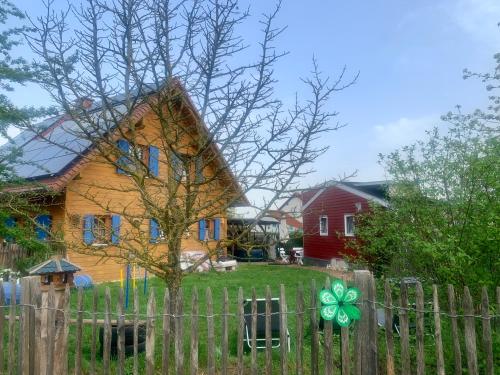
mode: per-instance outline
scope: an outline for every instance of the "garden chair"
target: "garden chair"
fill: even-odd
[[[257,305],[256,344],[257,349],[266,349],[265,326],[266,299],[260,298],[256,299]],[[280,331],[279,299],[279,298],[271,298],[271,342],[272,348],[278,348],[281,346]],[[245,335],[244,340],[250,350],[252,346],[252,300],[247,298],[244,302]],[[286,337],[287,337],[285,345],[287,345],[288,351],[290,351],[290,334],[287,327]]]
[[[283,248],[280,248],[279,251],[280,256],[283,262],[285,263],[289,263],[289,254],[288,256]]]

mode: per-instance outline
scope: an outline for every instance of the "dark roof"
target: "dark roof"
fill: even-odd
[[[33,267],[29,271],[29,275],[41,275],[53,273],[72,272],[76,272],[81,270],[80,268],[72,263],[65,259],[50,259],[42,263]]]
[[[65,114],[49,118],[23,131],[10,141],[0,147],[0,155],[6,156],[12,153],[19,155],[10,166],[17,177],[33,180],[57,176],[61,174],[74,162],[86,153],[91,148],[92,143],[88,136],[83,133],[82,123],[78,124],[69,116]],[[126,113],[126,106],[117,99],[113,98],[113,113],[118,116]],[[99,103],[93,105],[88,111],[90,116],[96,116],[103,118],[103,106]],[[110,130],[109,125],[102,121],[102,129],[94,129],[94,133],[98,132],[103,134]],[[85,131],[93,133],[90,126]]]
[[[143,116],[148,104],[139,99],[157,92],[161,89],[152,84],[145,84],[141,91],[135,91],[131,93],[136,102],[133,111],[129,113],[124,101],[124,95],[118,95],[109,99],[108,107],[94,102],[85,114],[95,117],[93,122],[98,124],[99,129],[92,129],[89,123],[88,128],[82,129],[85,125],[80,121],[80,126],[67,114],[53,117],[33,126],[31,130],[25,130],[7,143],[0,147],[0,160],[7,161],[10,154],[19,155],[14,162],[9,163],[16,176],[29,180],[42,180],[45,184],[49,179],[54,183],[61,185],[57,178],[69,175],[71,171],[77,170],[86,155],[92,151],[93,145],[90,138],[98,138],[116,129],[117,122],[113,120],[104,120],[111,117],[110,112],[120,121],[127,116]],[[180,90],[198,124],[202,132],[209,134],[209,130],[204,123],[188,93],[179,80],[174,78],[170,82],[172,88]],[[227,166],[224,158],[215,142],[212,143],[213,149],[217,155],[219,162],[226,167],[227,173],[235,188],[242,195],[237,205],[249,205],[248,201],[233,173]]]
[[[367,194],[369,194],[380,199],[387,199],[387,191],[389,183],[388,181],[384,181],[362,182],[349,182],[347,181],[342,183]]]

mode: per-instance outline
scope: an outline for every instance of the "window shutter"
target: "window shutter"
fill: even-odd
[[[118,215],[112,215],[111,218],[112,229],[111,238],[111,242],[114,244],[119,244],[120,232],[121,217]]]
[[[83,239],[85,244],[90,245],[94,242],[93,228],[94,216],[92,215],[85,215],[84,218],[84,222]]]
[[[12,217],[7,217],[4,222],[4,225],[8,228],[15,228],[17,224],[16,219]],[[14,238],[11,236],[6,236],[5,239],[8,242],[14,242]]]
[[[220,240],[220,233],[221,219],[219,218],[215,218],[214,221],[214,240]]]
[[[39,240],[43,240],[41,241],[47,240],[49,235],[48,231],[50,230],[51,226],[52,219],[50,215],[38,215],[35,220],[38,225],[35,229],[36,237]]]
[[[128,163],[128,157],[126,156],[129,152],[130,146],[128,141],[123,139],[121,139],[117,141],[117,146],[123,155],[119,157],[117,161],[118,166],[126,166]],[[126,171],[122,169],[119,167],[117,167],[117,173],[122,174],[126,174]]]
[[[200,219],[199,222],[199,229],[198,238],[200,241],[204,241],[205,240],[206,226],[206,220],[204,219]]]
[[[151,243],[155,243],[158,241],[159,235],[159,224],[157,220],[152,218],[151,220],[150,218],[150,241]]]
[[[149,159],[148,163],[149,171],[151,175],[157,177],[159,174],[159,150],[157,147],[150,145],[149,148]]]
[[[9,228],[14,228],[16,225],[16,219],[12,217],[9,217],[5,219],[5,226]]]

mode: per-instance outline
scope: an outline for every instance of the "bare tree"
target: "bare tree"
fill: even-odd
[[[52,0],[47,0],[45,15],[31,22],[35,32],[27,36],[30,46],[37,55],[41,84],[64,111],[70,115],[76,125],[68,130],[92,146],[92,151],[84,156],[121,169],[130,178],[121,186],[109,186],[105,180],[74,192],[110,212],[119,214],[127,225],[128,231],[121,231],[119,245],[99,248],[69,243],[76,251],[120,259],[125,262],[133,260],[170,284],[173,289],[179,286],[183,272],[180,265],[182,239],[193,235],[200,217],[215,218],[232,206],[245,200],[248,192],[261,192],[266,199],[258,207],[261,217],[279,199],[294,191],[302,178],[312,171],[311,164],[326,150],[317,143],[322,135],[343,125],[336,121],[337,112],[329,110],[329,101],[333,94],[353,84],[356,79],[345,79],[345,67],[335,80],[323,77],[314,58],[312,76],[300,81],[308,90],[308,96],[287,105],[275,93],[275,64],[287,54],[277,50],[278,37],[286,28],[274,26],[282,2],[277,3],[272,13],[262,16],[259,40],[252,44],[240,35],[239,27],[250,18],[249,10],[241,10],[237,0],[87,0],[81,5],[56,13]],[[140,145],[147,141],[158,146],[160,168],[169,173],[151,173]],[[154,219],[169,249],[166,253],[155,253],[145,221]],[[146,110],[153,114],[161,126],[154,139],[144,139],[141,114]],[[120,208],[109,203],[114,192],[132,194],[136,203],[125,202]],[[215,245],[204,242],[209,257],[228,244],[221,238]],[[100,102],[98,109],[80,105],[84,97]],[[131,147],[125,151],[116,140],[124,138]],[[51,142],[67,147],[36,129],[32,129]]]

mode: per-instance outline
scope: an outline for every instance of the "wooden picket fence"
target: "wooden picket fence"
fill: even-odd
[[[5,268],[16,269],[17,261],[24,259],[29,256],[28,251],[17,244],[13,243],[4,243],[0,242],[0,267]]]
[[[132,299],[132,312],[124,311],[124,296],[121,290],[113,302],[110,289],[106,288],[103,301],[97,291],[77,291],[72,299],[70,289],[41,292],[38,278],[30,277],[21,279],[22,294],[20,306],[16,306],[14,297],[9,306],[4,303],[3,287],[0,287],[0,304],[4,310],[0,320],[0,372],[10,374],[115,374],[245,374],[385,374],[464,373],[472,375],[481,373],[492,375],[499,367],[499,358],[494,356],[495,343],[499,343],[499,326],[500,288],[496,288],[496,306],[490,306],[487,289],[482,289],[480,302],[474,303],[468,287],[459,295],[450,285],[446,291],[432,285],[432,300],[425,303],[423,286],[417,282],[412,290],[403,282],[396,291],[388,282],[378,288],[372,275],[366,271],[355,271],[353,284],[362,291],[362,299],[358,304],[363,317],[351,327],[335,330],[331,322],[320,324],[317,287],[314,281],[307,288],[297,286],[294,301],[288,300],[284,285],[279,290],[279,311],[272,311],[270,287],[264,291],[266,301],[265,322],[265,349],[257,350],[257,291],[251,290],[251,349],[244,350],[245,325],[244,292],[240,287],[236,301],[230,301],[228,289],[224,288],[216,312],[211,287],[200,295],[195,288],[188,294],[181,290],[174,299],[166,289],[160,305],[156,299],[162,295],[153,290],[149,293],[145,314],[136,289]],[[279,314],[281,347],[271,349],[271,314]],[[133,327],[133,350],[130,356],[126,356],[125,326]],[[140,353],[139,332],[145,325],[145,353]],[[113,354],[113,323],[117,328],[117,353]],[[287,328],[291,330],[292,350],[288,353],[287,341]],[[102,327],[102,353],[99,353],[99,331]],[[399,321],[396,329],[394,323],[395,316]],[[331,284],[327,278],[325,288]],[[396,294],[397,303],[392,302]]]

